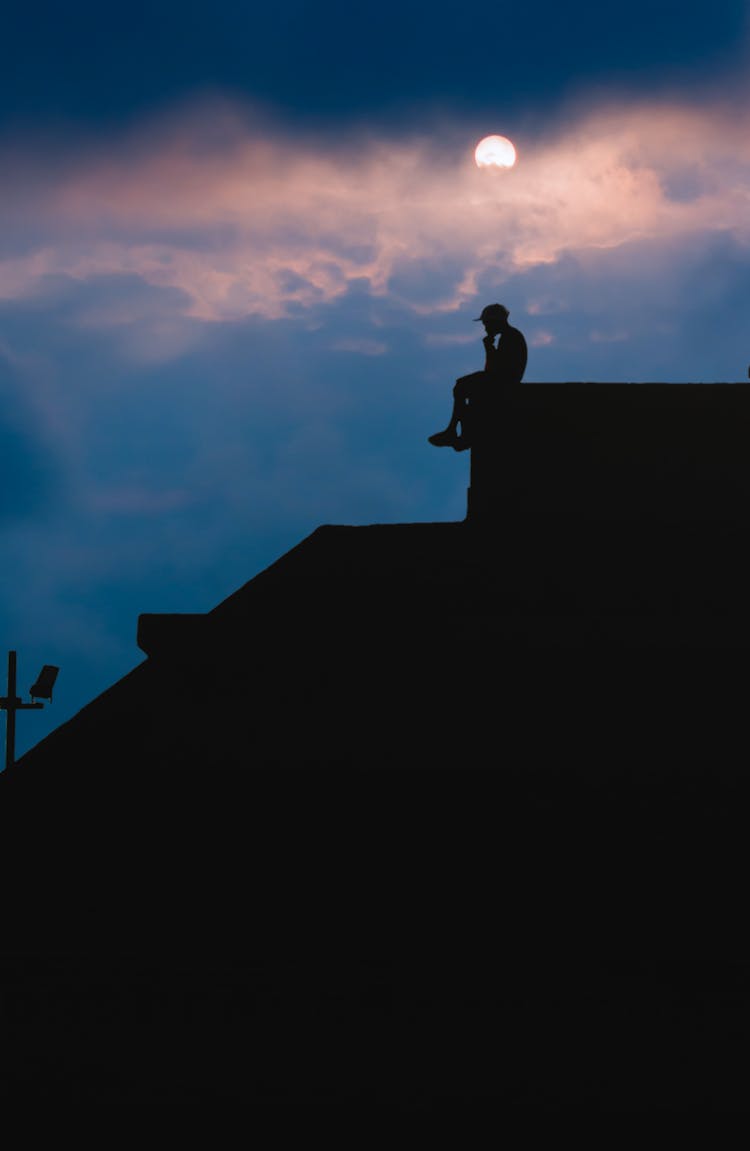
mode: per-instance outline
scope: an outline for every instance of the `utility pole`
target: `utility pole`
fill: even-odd
[[[51,665],[45,665],[31,690],[32,702],[25,704],[17,694],[17,662],[16,651],[8,651],[7,696],[0,696],[0,710],[6,710],[6,733],[5,770],[14,765],[15,755],[16,712],[20,710],[42,710],[44,703],[34,701],[39,697],[52,700],[52,689],[59,669]]]

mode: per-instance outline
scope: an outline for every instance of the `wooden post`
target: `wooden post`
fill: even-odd
[[[17,655],[15,650],[8,652],[8,668],[7,695],[0,698],[0,710],[6,710],[6,731],[5,770],[13,766],[15,759],[16,713],[19,710],[41,710],[44,704],[34,702],[26,704],[16,695],[17,681]]]

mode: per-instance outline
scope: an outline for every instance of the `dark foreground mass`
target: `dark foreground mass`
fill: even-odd
[[[55,961],[4,968],[6,1006],[4,1030],[8,1053],[2,1081],[7,1102],[200,1104],[225,1100],[247,1105],[437,1107],[451,1103],[491,1104],[496,1116],[560,1110],[743,1110],[747,1108],[749,998],[746,965],[717,964],[538,961],[519,967],[498,960],[490,972],[461,980],[448,970],[365,961],[319,965],[303,956],[277,964],[175,961],[171,964],[117,960]]]
[[[323,527],[212,611],[200,616],[141,616],[138,634],[144,661],[0,778],[3,862],[3,1089],[10,1100],[288,1103],[425,1106],[470,1100],[515,1112],[558,1109],[743,1109],[747,1104],[750,972],[746,919],[748,860],[747,671],[750,636],[744,447],[750,396],[733,392],[593,394],[535,392],[514,417],[527,432],[498,456],[506,471],[472,467],[474,518],[462,523]]]

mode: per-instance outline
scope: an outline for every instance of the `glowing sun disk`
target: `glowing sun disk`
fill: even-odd
[[[492,135],[484,138],[478,143],[475,149],[475,160],[478,167],[495,167],[507,169],[514,167],[516,160],[516,150],[511,141],[505,137],[497,135]]]

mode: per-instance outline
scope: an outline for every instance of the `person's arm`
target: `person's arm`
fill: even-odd
[[[485,351],[485,371],[492,371],[495,364],[498,351],[494,344],[494,336],[486,335],[483,339]]]

